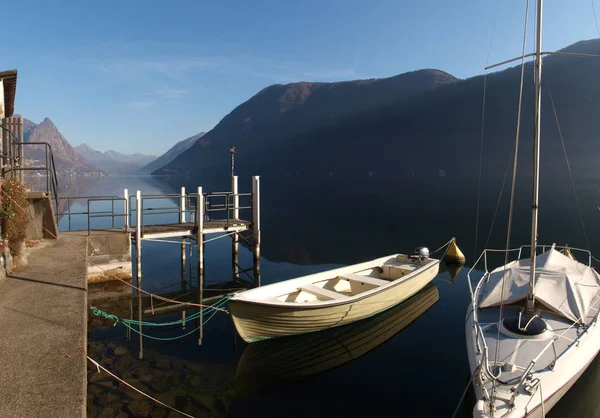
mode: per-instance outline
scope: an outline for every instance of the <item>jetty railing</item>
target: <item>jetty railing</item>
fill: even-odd
[[[57,198],[57,217],[67,216],[68,222],[68,231],[74,231],[72,221],[75,216],[87,216],[86,228],[89,236],[93,230],[92,223],[93,218],[109,218],[111,223],[103,228],[120,228],[129,233],[132,226],[136,227],[138,206],[140,211],[139,222],[141,227],[155,225],[179,223],[189,223],[196,224],[198,193],[186,193],[183,186],[180,193],[154,194],[139,195],[139,201],[137,195],[130,195],[126,188],[122,197],[114,195],[110,196],[63,196]],[[210,193],[202,193],[204,205],[203,216],[203,221],[220,220],[226,229],[240,219],[240,211],[252,210],[252,193],[214,192]],[[94,205],[100,202],[107,202],[111,206],[98,209]],[[72,204],[78,201],[85,201],[80,209],[74,209]],[[158,221],[152,221],[147,218],[162,214],[164,218]],[[115,220],[120,218],[124,219],[122,223],[116,224]],[[174,215],[170,220],[167,215]]]

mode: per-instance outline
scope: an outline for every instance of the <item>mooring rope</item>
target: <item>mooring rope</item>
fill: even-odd
[[[454,241],[455,241],[455,238],[452,238],[446,243],[437,249],[435,251],[431,252],[431,256],[432,255],[438,252],[444,248],[448,246]]]
[[[156,337],[138,330],[133,326],[127,323],[123,322],[123,325],[129,329],[142,336],[149,339],[161,341],[172,341],[184,338],[197,332],[201,327],[205,325],[216,315],[217,311],[212,311],[208,318],[202,322],[199,326],[188,332],[184,334],[173,337]]]
[[[480,368],[480,366],[477,366],[472,374],[472,375],[467,384],[457,405],[451,418],[455,418],[464,399],[468,391],[468,390],[472,383]]]
[[[31,218],[34,223],[35,223],[45,231],[53,238],[62,245],[84,261],[97,268],[106,275],[125,284],[138,291],[149,296],[165,302],[185,306],[205,308],[211,308],[225,313],[229,313],[226,309],[216,308],[206,305],[190,302],[182,302],[151,293],[120,278],[116,275],[104,269],[70,246],[64,241],[45,227],[39,222],[27,211],[20,205],[0,187],[0,192],[19,208],[22,212]]]
[[[99,374],[101,369],[108,374],[117,380],[135,391],[157,403],[169,409],[186,417],[193,418],[193,416],[179,410],[164,403],[157,399],[138,389],[132,385],[117,376],[101,365],[96,361],[91,358],[92,357],[87,356],[87,358],[96,368]]]
[[[115,326],[118,322],[127,325],[136,325],[160,327],[177,325],[181,325],[199,318],[204,315],[206,311],[218,312],[215,308],[221,307],[233,296],[224,296],[211,306],[203,309],[183,319],[166,322],[161,322],[141,321],[132,319],[122,318],[116,315],[108,313],[103,310],[92,305],[90,305],[90,309],[95,316],[98,316],[115,321]]]

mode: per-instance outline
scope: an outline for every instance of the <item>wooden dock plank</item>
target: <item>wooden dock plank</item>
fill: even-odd
[[[179,223],[156,225],[144,225],[142,231],[142,239],[147,238],[163,238],[185,236],[196,234],[196,224],[191,222],[185,223]],[[250,229],[251,222],[242,220],[208,220],[203,222],[203,234],[211,234],[238,231],[242,231]],[[129,227],[129,232],[135,236],[136,231],[136,227]]]

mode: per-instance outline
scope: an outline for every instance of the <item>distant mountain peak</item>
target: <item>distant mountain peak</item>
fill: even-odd
[[[88,161],[89,161],[101,167],[106,171],[113,174],[132,174],[141,167],[155,159],[157,156],[137,153],[131,155],[125,154],[112,150],[108,150],[104,152],[95,150],[86,144],[82,144],[75,148],[79,154]]]
[[[76,150],[81,151],[85,150],[86,151],[94,151],[88,144],[84,143],[75,147]]]

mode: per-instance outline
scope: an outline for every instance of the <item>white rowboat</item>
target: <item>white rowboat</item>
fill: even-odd
[[[422,256],[411,256],[403,254],[395,254],[361,263],[292,279],[237,293],[228,301],[229,309],[238,333],[248,343],[282,336],[308,333],[346,324],[363,319],[383,311],[407,299],[425,287],[438,273],[440,260]]]

